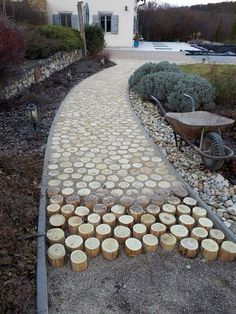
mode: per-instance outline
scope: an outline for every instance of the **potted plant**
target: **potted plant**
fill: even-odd
[[[139,47],[139,42],[140,38],[139,34],[135,34],[133,38],[134,43],[134,47],[137,48]]]

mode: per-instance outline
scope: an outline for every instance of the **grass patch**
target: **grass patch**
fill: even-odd
[[[185,65],[180,65],[180,69],[181,68],[183,72],[190,74],[198,75],[203,77],[207,79],[209,79],[211,75],[211,65],[209,64],[187,64]],[[236,71],[236,65],[227,65],[229,64],[218,65],[214,64],[214,68],[215,66],[217,69],[218,74],[224,75],[226,73],[231,70],[232,70]]]

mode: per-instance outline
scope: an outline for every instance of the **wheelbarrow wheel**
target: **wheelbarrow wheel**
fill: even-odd
[[[202,146],[202,151],[208,154],[208,155],[217,156],[224,156],[225,152],[224,145],[221,136],[217,133],[213,132],[209,132],[204,135]],[[205,165],[209,170],[216,171],[222,168],[223,164],[224,164],[224,160],[214,160],[213,158],[209,158],[202,156],[202,160]]]

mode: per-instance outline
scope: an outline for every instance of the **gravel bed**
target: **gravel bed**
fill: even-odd
[[[139,98],[139,96],[132,92],[130,92],[130,98],[135,112],[142,124],[153,140],[162,150],[165,156],[174,166],[179,173],[211,208],[222,219],[226,226],[236,233],[236,185],[232,185],[224,176],[224,171],[214,172],[206,169],[202,163],[200,157],[193,148],[183,145],[181,152],[176,146],[172,129],[165,121],[163,117],[159,114],[154,105],[150,102],[144,101]]]

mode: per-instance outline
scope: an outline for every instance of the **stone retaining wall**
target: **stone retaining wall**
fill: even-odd
[[[75,50],[71,52],[59,52],[47,59],[33,62],[23,65],[20,72],[14,79],[10,79],[4,87],[0,92],[0,99],[8,99],[20,93],[25,88],[29,87],[33,84],[37,82],[42,81],[50,76],[54,73],[81,59],[82,55],[82,50]]]

